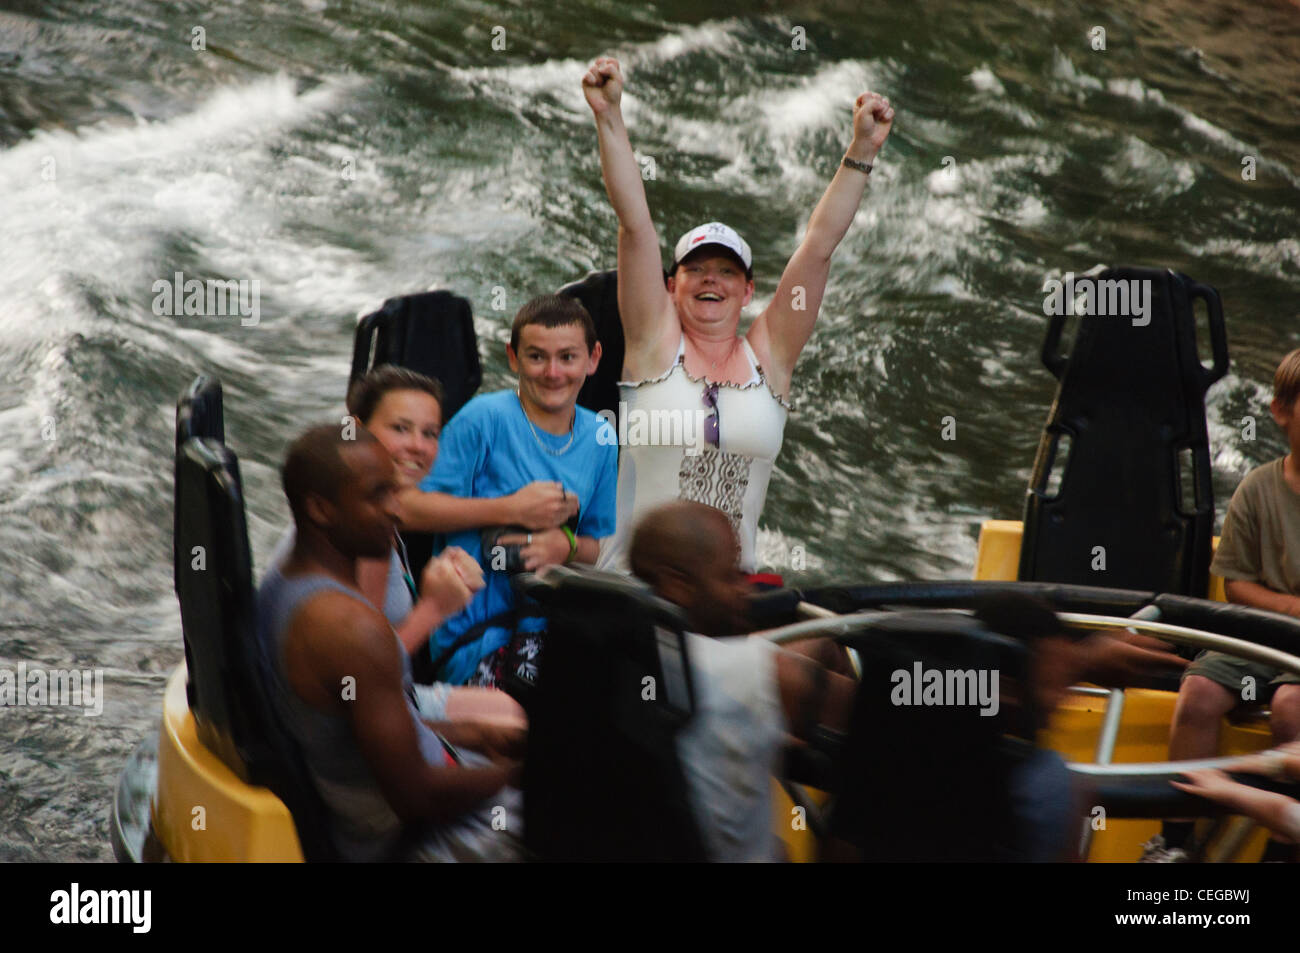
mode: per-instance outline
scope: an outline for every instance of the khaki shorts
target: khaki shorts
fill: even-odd
[[[1250,703],[1264,702],[1271,698],[1277,687],[1283,684],[1300,684],[1300,676],[1290,674],[1265,664],[1238,658],[1224,653],[1211,650],[1203,650],[1185,670],[1182,677],[1197,675],[1207,678],[1224,688],[1231,694],[1240,695],[1245,684],[1243,680],[1248,677],[1253,679],[1255,697]]]

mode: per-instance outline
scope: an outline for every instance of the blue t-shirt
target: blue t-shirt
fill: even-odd
[[[597,440],[599,431],[609,425],[594,413],[578,406],[572,433],[556,436],[530,424],[513,389],[477,396],[464,405],[444,429],[433,471],[420,483],[420,489],[469,498],[508,496],[535,481],[556,481],[579,499],[581,505],[576,535],[602,539],[614,534],[618,448],[614,439]],[[429,646],[435,659],[467,629],[511,608],[516,600],[507,573],[491,569],[491,556],[482,553],[481,528],[447,534],[446,544],[462,547],[483,566],[486,585],[464,610],[446,621],[432,636]],[[509,631],[493,626],[481,638],[457,650],[442,669],[441,680],[460,685],[473,675],[480,660],[508,642]],[[519,629],[539,629],[540,621],[524,620]]]

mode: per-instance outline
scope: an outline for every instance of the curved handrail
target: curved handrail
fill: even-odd
[[[1165,640],[1212,649],[1269,665],[1300,677],[1300,658],[1281,651],[1240,639],[1167,623],[1078,613],[1057,613],[1063,622],[1076,624],[1079,628],[1122,628],[1146,633]]]
[[[1078,628],[1099,630],[1113,628],[1142,632],[1168,641],[1213,649],[1270,665],[1300,676],[1300,658],[1281,651],[1231,637],[1166,623],[1137,619],[1079,613],[1057,613],[1062,622]],[[1249,756],[1239,755],[1189,761],[1129,763],[1102,765],[1072,762],[1067,765],[1073,773],[1086,777],[1121,783],[1125,780],[1171,780],[1188,771],[1209,768],[1230,771],[1245,757],[1259,757],[1278,754],[1277,749],[1268,749]],[[754,634],[780,645],[812,637],[828,637],[836,640],[871,629],[877,623],[896,614],[873,610],[830,618],[824,617],[796,623]],[[936,614],[962,611],[954,609],[933,610]],[[1251,784],[1252,775],[1240,779]]]

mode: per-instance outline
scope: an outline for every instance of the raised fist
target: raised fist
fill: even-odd
[[[853,127],[855,140],[868,144],[872,154],[877,153],[890,133],[895,112],[886,97],[868,91],[860,95],[855,102]]]
[[[611,57],[599,57],[583,77],[582,82],[584,94],[593,112],[598,115],[608,110],[619,106],[623,84],[623,78],[618,61]]]

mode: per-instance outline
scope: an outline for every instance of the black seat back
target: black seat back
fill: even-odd
[[[1113,310],[1139,282],[1150,282],[1148,321],[1112,313],[1081,316],[1069,355],[1058,353],[1067,313],[1052,316],[1043,349],[1043,361],[1060,383],[1040,444],[1027,497],[1019,579],[1169,592],[1205,596],[1215,515],[1204,401],[1207,388],[1227,372],[1228,356],[1221,304],[1216,291],[1173,271],[1125,267],[1102,271],[1090,286]],[[1198,355],[1193,303],[1199,297],[1207,304],[1214,367],[1203,368]],[[1076,292],[1095,279],[1074,278]],[[1053,474],[1059,474],[1059,493],[1050,491]]]
[[[592,317],[602,349],[602,356],[595,374],[588,378],[579,393],[578,404],[595,412],[606,410],[614,413],[616,426],[619,407],[619,393],[617,384],[621,377],[625,351],[624,335],[617,299],[617,271],[591,272],[581,280],[566,285],[559,290],[558,294],[574,298],[581,302]]]
[[[179,596],[184,567],[197,556],[182,547],[181,521],[185,489],[180,478],[182,448],[191,438],[208,439],[224,446],[225,439],[223,389],[219,379],[199,374],[177,399],[175,419],[173,471],[174,475],[173,566],[173,585]],[[187,697],[191,710],[195,709],[195,683],[192,673],[187,679]],[[195,668],[188,639],[185,648],[188,672],[193,673]],[[237,470],[231,476],[242,494]]]
[[[247,782],[250,763],[259,759],[253,709],[237,703],[241,694],[252,694],[256,685],[239,685],[240,676],[253,671],[256,660],[253,638],[254,610],[250,556],[245,532],[243,503],[238,482],[238,465],[234,454],[215,440],[191,437],[181,448],[176,461],[176,590],[180,605],[188,669],[189,701],[201,741]]]
[[[442,384],[445,394],[443,417],[445,423],[474,395],[481,383],[481,364],[469,301],[446,291],[432,291],[387,299],[380,310],[363,317],[357,326],[349,385],[374,367],[386,364],[402,366],[434,378]]]
[[[524,772],[526,844],[533,855],[546,860],[589,861],[688,861],[705,859],[703,843],[690,808],[674,738],[694,709],[687,647],[679,614],[635,582],[602,573],[554,569],[545,583],[524,579],[525,590],[540,602],[548,620],[546,647],[534,691],[527,697],[529,733]]]
[[[433,291],[387,299],[380,310],[363,317],[356,328],[349,386],[372,368],[387,364],[405,367],[436,379],[442,384],[444,395],[442,413],[444,426],[475,393],[481,384],[482,372],[471,307],[468,301],[447,291]],[[408,562],[414,578],[419,579],[437,544],[436,535],[409,531],[401,534],[407,550]],[[431,675],[426,666],[416,673],[417,681],[428,681]],[[424,658],[428,653],[418,653],[416,658]]]
[[[179,457],[182,446],[191,438],[208,438],[224,445],[225,439],[223,397],[222,385],[218,379],[199,374],[178,398],[175,417],[174,476],[179,472]],[[173,556],[174,560],[174,585],[179,581],[182,556],[178,546],[180,484],[178,480],[174,479],[174,501],[177,505],[174,514]]]
[[[192,437],[208,438],[224,444],[225,440],[223,390],[220,380],[199,374],[177,400],[175,435],[175,448],[178,454],[186,440]]]
[[[1007,731],[1022,731],[1032,714],[1000,702],[997,713],[983,716],[978,698],[971,704],[953,704],[953,695],[939,696],[948,704],[925,704],[926,673],[968,672],[985,673],[985,688],[992,688],[991,672],[997,672],[999,690],[1011,690],[1008,679],[1028,686],[1027,657],[1021,644],[992,633],[966,615],[931,612],[902,612],[875,623],[870,629],[839,639],[859,651],[864,669],[854,705],[849,732],[835,769],[839,785],[829,821],[830,834],[858,848],[867,862],[959,862],[1015,859],[1017,832],[1010,799],[1011,773],[1017,760],[1016,745],[1003,737]]]
[[[189,438],[176,457],[177,512],[175,548],[180,557],[177,565],[176,590],[180,605],[188,673],[187,696],[200,741],[244,781],[270,788],[292,812],[305,858],[309,860],[337,859],[329,838],[326,810],[307,774],[296,745],[282,730],[271,708],[265,655],[256,639],[255,600],[238,461],[232,451],[213,439]]]

